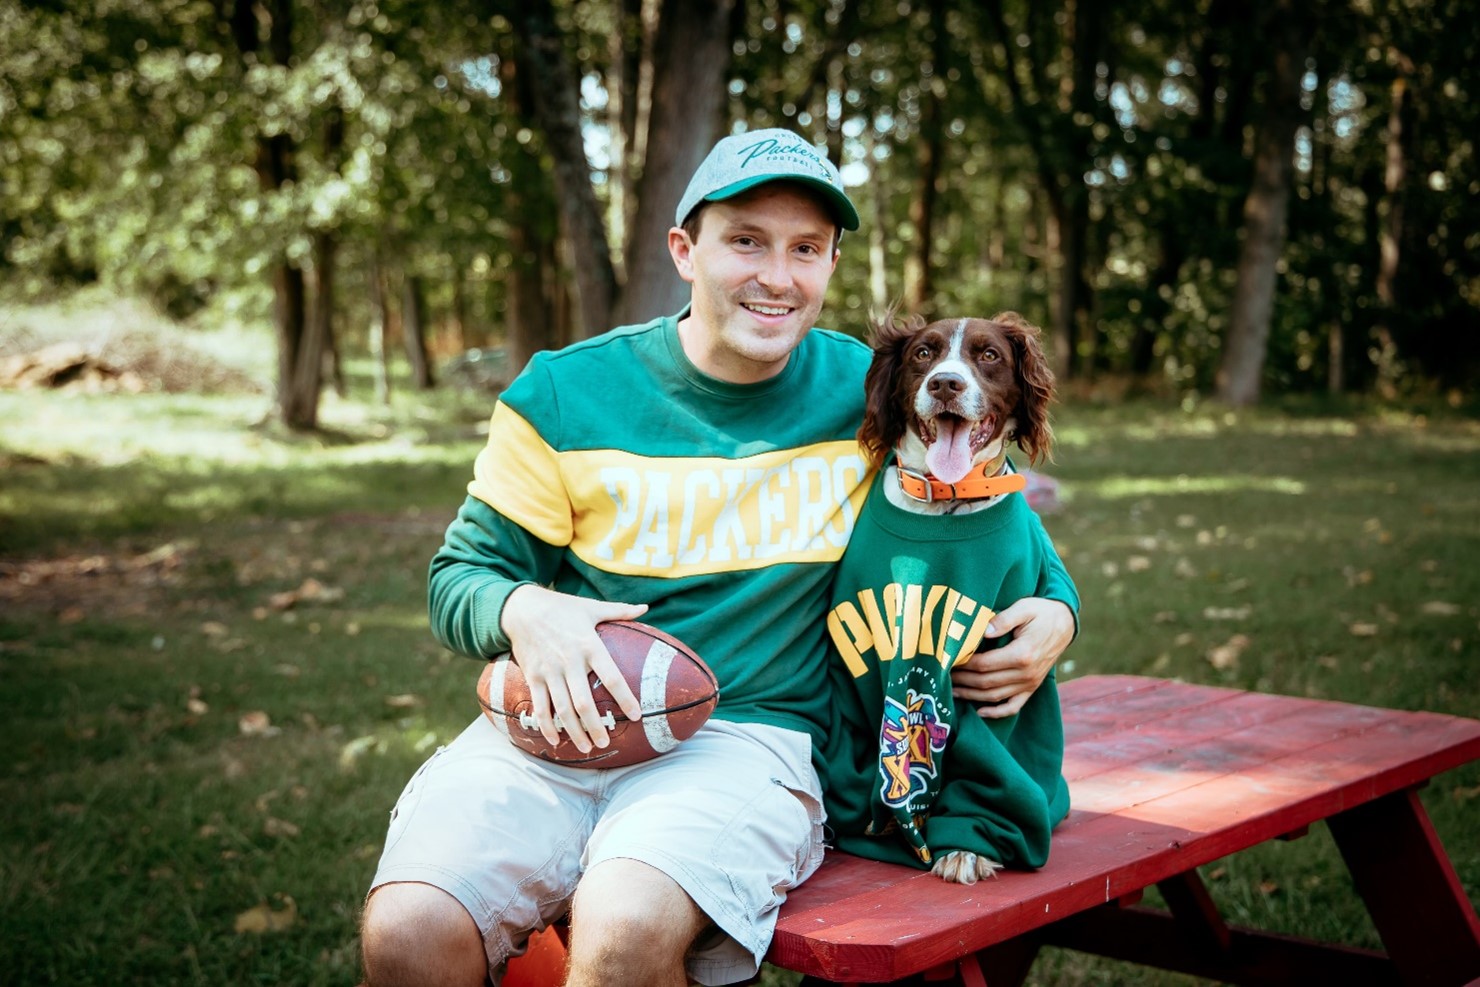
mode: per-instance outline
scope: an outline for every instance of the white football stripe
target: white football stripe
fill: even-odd
[[[649,743],[653,750],[660,753],[670,750],[680,742],[671,732],[666,715],[660,713],[666,706],[666,689],[671,664],[677,653],[671,646],[661,641],[654,640],[649,650],[642,674],[640,701],[643,713],[642,725]]]
[[[491,662],[491,675],[488,692],[490,705],[502,708],[505,702],[505,676],[508,662],[504,660]],[[488,717],[505,737],[509,736],[508,716],[496,714]]]

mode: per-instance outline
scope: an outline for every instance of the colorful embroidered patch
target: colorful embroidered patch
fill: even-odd
[[[935,755],[945,749],[951,726],[942,722],[933,696],[908,689],[904,705],[892,696],[886,696],[880,738],[881,796],[884,803],[894,808],[907,806],[914,795],[925,791],[938,772]]]

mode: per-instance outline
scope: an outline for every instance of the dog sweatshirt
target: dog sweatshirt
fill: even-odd
[[[481,658],[509,649],[499,621],[505,599],[519,584],[534,583],[586,597],[651,606],[643,619],[687,643],[714,669],[721,687],[718,719],[775,725],[809,734],[818,752],[829,717],[825,612],[833,571],[853,531],[870,474],[855,437],[863,409],[863,379],[871,351],[852,337],[817,328],[808,333],[778,376],[754,385],[734,385],[702,374],[684,354],[676,330],[679,315],[619,329],[556,352],[540,353],[500,397],[463,506],[429,568],[430,621],[435,637],[454,651]]]
[[[1037,516],[1018,492],[982,512],[947,516],[918,515],[895,507],[883,496],[881,472],[839,568],[827,622],[833,645],[834,722],[827,741],[827,810],[838,848],[869,858],[926,866],[946,850],[967,850],[1011,866],[1039,867],[1047,860],[1051,829],[1067,814],[1070,798],[1062,775],[1063,729],[1055,680],[1052,672],[1014,717],[983,720],[969,702],[957,703],[951,692],[950,669],[984,648],[982,635],[991,616],[1021,598],[1039,596],[1061,600],[1078,614],[1078,595]]]

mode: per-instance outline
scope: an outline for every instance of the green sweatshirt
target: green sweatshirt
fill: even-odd
[[[529,582],[586,597],[651,606],[644,619],[688,644],[714,668],[722,690],[716,718],[770,724],[808,733],[819,752],[828,721],[827,638],[823,620],[833,571],[852,533],[870,475],[854,435],[861,417],[868,347],[846,336],[821,329],[808,333],[779,376],[755,385],[733,385],[702,374],[682,352],[673,316],[538,355],[502,396],[492,416],[488,444],[477,460],[469,495],[430,566],[429,604],[432,632],[447,648],[480,658],[509,648],[499,620],[508,593]]]
[[[1063,600],[1078,616],[1078,595],[1038,518],[1017,492],[982,512],[941,517],[913,514],[891,505],[881,493],[882,471],[839,568],[827,622],[836,649],[831,674],[836,700],[836,721],[829,737],[827,811],[840,848],[866,857],[925,866],[944,850],[968,850],[1008,865],[1039,867],[1047,860],[1050,831],[1069,811],[1068,788],[1061,774],[1064,739],[1055,679],[1050,675],[1016,716],[983,720],[968,702],[959,708],[951,693],[950,669],[983,648],[982,636],[992,615],[1021,598],[1037,596]]]

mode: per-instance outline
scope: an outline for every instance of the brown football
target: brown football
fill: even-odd
[[[627,719],[602,683],[592,675],[593,698],[609,732],[609,746],[582,753],[566,736],[562,727],[559,744],[550,745],[534,722],[528,686],[517,663],[507,654],[494,657],[483,670],[477,684],[478,698],[486,716],[518,747],[543,760],[579,767],[614,767],[639,763],[669,751],[696,732],[712,713],[719,699],[717,680],[708,665],[683,643],[652,626],[634,621],[611,621],[598,624],[596,630],[631,689],[641,702],[644,716],[636,723]]]

